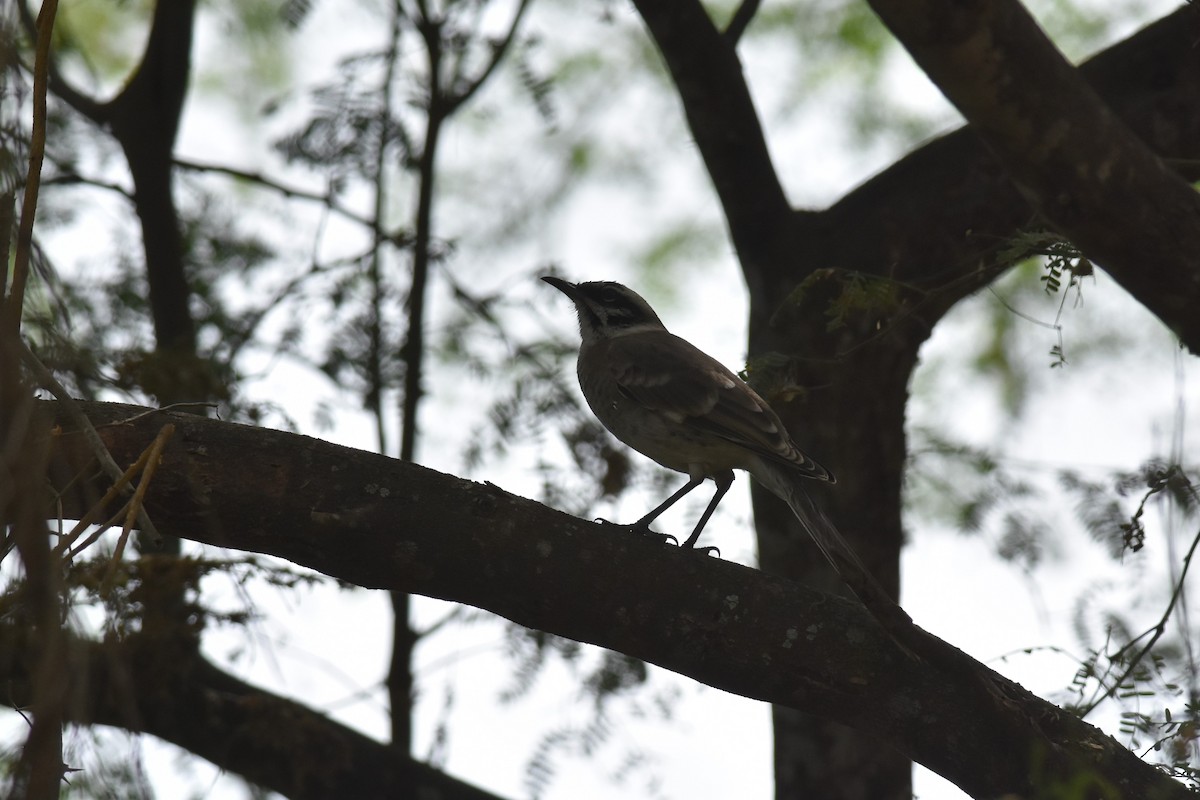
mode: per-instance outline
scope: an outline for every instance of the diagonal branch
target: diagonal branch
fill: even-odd
[[[790,208],[767,149],[765,138],[732,40],[719,32],[698,0],[635,0],[635,4],[658,46],[680,96],[690,128],[723,207],[734,244],[743,262],[766,263],[790,215]]]
[[[1085,774],[1115,787],[1125,797],[1187,798],[1185,790],[1093,727],[1034,696],[932,636],[945,657],[924,664],[903,656],[861,606],[773,575],[634,538],[616,536],[488,485],[475,484],[403,462],[290,434],[167,412],[101,430],[114,454],[139,453],[167,416],[179,432],[164,451],[162,467],[146,503],[160,523],[182,536],[214,545],[279,556],[360,586],[424,594],[486,608],[518,623],[626,653],[724,690],[860,727],[946,777],[974,796],[1030,795],[1033,781],[1072,781]],[[58,439],[57,463],[68,472],[91,454],[69,431]],[[140,408],[87,403],[95,422],[129,418]],[[72,511],[71,494],[62,501]]]
[[[788,214],[784,219],[760,212],[760,205],[784,201],[761,139],[762,135],[737,59],[704,58],[715,37],[695,0],[672,0],[638,6],[678,88],[692,133],[721,196],[737,252],[763,256],[758,263],[742,263],[752,288],[765,279],[770,285],[763,297],[784,297],[816,267],[835,266],[904,280],[938,292],[922,313],[930,325],[959,299],[987,283],[995,273],[996,252],[1018,231],[1037,226],[1035,212],[973,130],[966,127],[926,144],[849,193],[826,211]],[[1125,124],[1190,180],[1200,179],[1200,48],[1196,48],[1197,9],[1185,6],[1090,59],[1078,71]],[[1193,306],[1159,301],[1155,312],[1175,331],[1197,324]],[[1149,306],[1166,288],[1153,282],[1125,282],[1126,288]],[[767,244],[781,237],[789,241],[776,252],[787,256],[771,262]],[[755,142],[750,147],[720,146],[725,139]]]
[[[724,37],[729,41],[731,45],[736,45],[758,11],[762,0],[742,0],[723,33]]]
[[[1200,273],[1194,255],[1200,251],[1200,196],[1132,132],[1057,49],[1017,0],[983,0],[966,4],[951,0],[871,0],[871,5],[931,79],[964,116],[1002,164],[1029,203],[1178,334],[1192,351],[1200,354]]]
[[[340,202],[332,191],[321,192],[309,190],[274,179],[262,172],[245,170],[221,164],[207,163],[176,157],[173,165],[180,169],[200,173],[211,173],[224,175],[247,182],[277,193],[286,198],[297,198],[316,202],[341,216],[370,230],[379,240],[391,242],[402,248],[406,246],[407,234],[401,231],[389,233],[382,228],[382,221],[357,212]]]
[[[108,120],[108,105],[98,101],[82,92],[64,77],[58,67],[57,60],[51,56],[48,60],[49,87],[53,94],[81,114],[97,124],[102,124]],[[34,41],[37,37],[37,23],[27,0],[17,0],[22,22],[28,36]]]

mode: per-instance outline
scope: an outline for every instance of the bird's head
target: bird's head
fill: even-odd
[[[666,330],[657,315],[646,301],[634,291],[619,283],[606,281],[574,284],[556,277],[543,277],[542,280],[557,288],[569,297],[575,305],[578,313],[582,339],[586,342],[651,330]]]

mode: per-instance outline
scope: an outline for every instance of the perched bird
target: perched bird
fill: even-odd
[[[716,492],[682,547],[707,552],[717,548],[694,548],[700,534],[734,479],[733,469],[745,470],[778,497],[785,501],[826,558],[904,652],[917,659],[930,640],[870,574],[830,519],[817,507],[805,488],[810,479],[834,484],[833,475],[798,449],[777,415],[761,397],[729,370],[682,338],[669,333],[649,304],[633,290],[614,282],[571,283],[556,277],[542,279],[568,296],[577,308],[582,341],[577,364],[579,383],[591,410],[618,439],[664,466],[689,475],[689,482],[632,526],[647,534],[652,521],[709,477],[716,483]]]
[[[693,549],[704,527],[734,480],[734,469],[745,470],[792,507],[805,525],[815,511],[801,483],[806,479],[834,483],[833,474],[798,449],[780,419],[764,399],[727,368],[685,340],[668,332],[649,304],[634,291],[616,282],[571,283],[556,277],[541,278],[568,296],[577,308],[582,342],[577,363],[578,380],[587,403],[606,428],[621,441],[667,468],[689,475],[689,482],[632,526],[646,533],[652,521],[709,477],[717,484],[715,494],[682,547]],[[808,527],[831,561],[830,542]],[[847,548],[835,531],[833,545]]]

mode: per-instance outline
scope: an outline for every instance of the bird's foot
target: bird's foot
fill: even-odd
[[[620,524],[597,517],[596,522],[603,525],[623,529],[644,537],[657,539],[663,543],[677,546],[681,549],[695,552],[704,555],[715,555],[720,559],[720,549],[714,546],[695,547],[691,540],[681,543],[674,535],[661,533],[651,529],[649,525],[640,521],[630,524]]]
[[[595,521],[603,525],[624,529],[641,536],[658,539],[664,544],[679,545],[679,540],[671,534],[660,533],[651,529],[649,525],[640,523],[626,524],[615,523],[611,521],[599,518]]]

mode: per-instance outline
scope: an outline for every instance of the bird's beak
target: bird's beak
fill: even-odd
[[[556,277],[546,276],[540,279],[564,293],[574,302],[580,300],[580,295],[576,286],[568,281]]]

